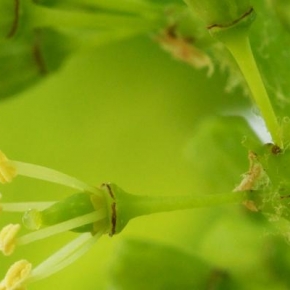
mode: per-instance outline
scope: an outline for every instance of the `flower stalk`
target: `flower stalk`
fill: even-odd
[[[198,195],[176,196],[145,196],[129,194],[114,184],[104,184],[103,186],[113,198],[111,214],[111,230],[110,235],[113,235],[122,231],[122,230],[131,219],[144,215],[146,215],[163,212],[207,207],[218,206],[229,204],[242,204],[247,198],[247,192],[231,192],[223,194]]]
[[[281,148],[283,148],[283,140],[282,131],[274,111],[270,100],[259,71],[252,52],[248,36],[250,27],[255,18],[255,13],[249,1],[247,0],[224,0],[220,1],[216,0],[208,0],[204,1],[192,0],[184,0],[191,8],[196,13],[204,20],[211,35],[215,38],[224,43],[236,61],[250,89],[254,101],[259,109],[274,143]]]
[[[274,143],[281,148],[283,148],[282,134],[281,129],[269,97],[265,87],[255,60],[253,55],[248,36],[248,31],[247,27],[240,27],[238,30],[236,26],[235,28],[224,30],[226,31],[217,31],[212,34],[224,43],[235,59],[238,65],[246,80],[252,94],[253,99],[259,109],[267,127],[272,137]]]

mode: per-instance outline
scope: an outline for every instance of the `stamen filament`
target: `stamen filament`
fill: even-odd
[[[17,244],[19,245],[23,245],[28,244],[35,241],[43,239],[50,236],[58,234],[62,232],[68,231],[75,228],[88,224],[98,221],[106,217],[107,213],[108,212],[104,209],[100,209],[100,210],[81,216],[77,217],[61,223],[41,229],[37,231],[28,234],[21,237],[17,240]]]
[[[45,167],[33,164],[16,161],[12,161],[13,165],[17,168],[17,174],[20,175],[51,182],[64,185],[78,190],[90,192],[102,196],[98,189],[83,182],[75,178],[68,175],[52,169]]]
[[[104,232],[100,230],[96,235],[92,236],[86,233],[80,236],[65,246],[45,261],[36,267],[32,272],[31,278],[29,279],[30,283],[47,277],[57,272],[66,267],[75,261],[90,249],[96,242]]]
[[[8,212],[24,212],[31,208],[39,210],[42,210],[50,206],[56,202],[50,201],[52,202],[31,202],[13,203],[1,203],[2,210]]]

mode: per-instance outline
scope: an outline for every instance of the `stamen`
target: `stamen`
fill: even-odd
[[[0,235],[0,251],[2,251],[4,255],[6,255],[7,256],[12,254],[15,248],[16,242],[16,236],[20,229],[20,225],[18,224],[9,224],[1,230]]]
[[[29,208],[33,208],[38,210],[42,210],[49,207],[50,206],[56,202],[32,202],[14,203],[2,203],[0,206],[1,206],[3,211],[10,212],[24,212],[28,210]]]
[[[4,184],[4,183],[8,183],[12,181],[15,176],[17,175],[17,171],[15,166],[13,164],[6,156],[1,150],[0,153],[0,182]]]
[[[17,242],[18,245],[22,245],[30,243],[47,237],[79,227],[88,224],[93,223],[100,220],[105,218],[107,216],[107,212],[104,208],[99,210],[82,216],[77,217],[61,223],[41,229],[37,231],[23,236],[18,239]]]
[[[92,236],[87,233],[80,236],[65,246],[42,263],[36,267],[33,271],[31,276],[30,281],[36,281],[47,277],[61,270],[69,265],[75,261],[91,248],[96,242],[104,232],[100,230],[96,235]]]
[[[31,273],[32,266],[28,261],[24,260],[20,260],[13,264],[9,269],[6,274],[5,278],[1,281],[0,285],[0,289],[7,290],[12,290],[16,289],[19,290],[25,289],[24,288],[23,284],[26,282],[29,277]]]
[[[12,163],[17,169],[17,173],[20,175],[47,181],[54,183],[61,184],[78,190],[85,191],[97,194],[102,196],[100,190],[81,181],[75,178],[68,175],[52,169],[45,167],[33,164],[26,163],[17,161],[12,161]]]

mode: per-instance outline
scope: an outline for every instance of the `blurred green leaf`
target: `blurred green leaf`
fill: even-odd
[[[231,191],[240,181],[242,173],[246,171],[248,167],[247,152],[247,147],[255,146],[260,142],[247,123],[242,117],[209,117],[199,123],[193,138],[191,139],[186,148],[185,154],[195,176],[196,184],[201,193],[221,193]]]
[[[214,268],[210,265],[198,258],[172,247],[161,244],[131,239],[127,239],[122,241],[115,253],[115,259],[111,262],[109,279],[111,280],[109,287],[116,290],[121,289],[133,290],[137,288],[141,290],[146,289],[158,290],[191,289],[233,289],[228,287],[231,283],[227,274],[220,270]]]

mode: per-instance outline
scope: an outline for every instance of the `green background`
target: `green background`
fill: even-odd
[[[161,50],[151,38],[146,36],[108,45],[74,56],[67,61],[61,70],[27,91],[0,102],[0,123],[1,149],[9,158],[50,167],[69,174],[96,186],[109,181],[116,183],[129,192],[139,194],[166,195],[215,193],[232,190],[240,179],[240,175],[247,170],[247,150],[240,145],[241,138],[235,139],[229,150],[218,147],[223,138],[232,142],[231,135],[235,135],[234,126],[212,137],[213,130],[206,120],[210,116],[232,109],[248,102],[239,90],[229,94],[224,91],[226,76],[217,71],[212,78],[206,78],[206,71],[198,71],[173,59]],[[215,209],[202,209],[160,214],[139,218],[130,222],[122,233],[112,238],[105,236],[84,256],[68,268],[45,280],[31,285],[30,289],[94,289],[105,289],[109,279],[107,270],[119,241],[128,237],[133,237],[161,242],[199,256],[212,264],[229,270],[247,285],[246,289],[270,289],[264,287],[271,285],[272,289],[288,289],[281,286],[278,277],[268,274],[267,253],[265,243],[267,228],[260,219],[247,214],[240,206],[225,206]],[[0,186],[4,201],[58,200],[74,192],[64,187],[18,176],[11,185]],[[17,249],[11,257],[1,259],[0,275],[3,276],[9,264],[24,257],[36,265],[76,235],[71,232]],[[0,226],[12,221],[17,222],[19,215],[1,213]]]

